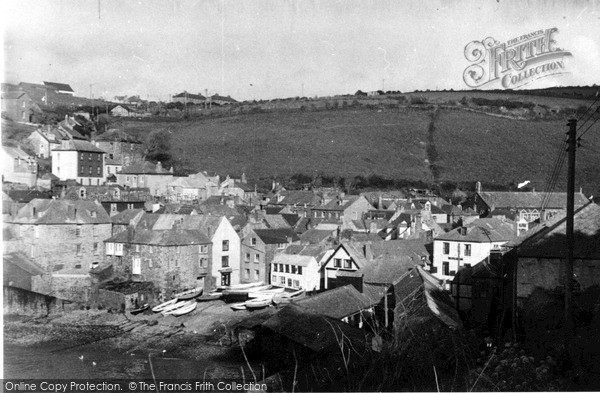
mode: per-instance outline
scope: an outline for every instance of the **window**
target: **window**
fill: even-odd
[[[444,242],[443,245],[443,253],[444,255],[448,255],[450,252],[450,244],[448,242]]]
[[[100,175],[100,169],[102,168],[98,167],[97,168],[97,175]]]
[[[30,255],[32,258],[35,257],[35,250],[34,245],[31,245],[30,251]]]
[[[254,237],[252,237],[251,240],[251,244],[252,246],[256,246],[257,244],[257,239]]]
[[[106,255],[114,255],[114,243],[106,243]]]
[[[443,262],[442,273],[444,275],[450,275],[449,264],[449,262]]]
[[[229,249],[229,240],[223,240],[222,243],[222,250],[224,251],[228,251]]]
[[[297,270],[295,265],[292,265],[291,268],[291,272],[292,274],[296,274],[296,272]]]
[[[91,165],[88,169],[88,172],[90,176],[92,173],[92,168]]]
[[[221,285],[224,286],[229,286],[231,281],[231,274],[229,273],[222,273],[221,276]]]
[[[101,155],[99,154],[97,154],[97,161],[101,161]]]
[[[84,167],[82,166],[80,166],[80,175],[83,175],[84,173]]]
[[[334,261],[334,267],[339,268],[341,268],[341,261],[343,261],[339,258],[335,258]]]
[[[80,155],[80,159],[82,162],[84,158],[84,154],[82,152]]]
[[[344,268],[347,269],[351,269],[352,267],[352,261],[349,259],[345,259],[344,262]]]
[[[284,249],[286,245],[285,243],[278,243],[277,246],[278,249]]]
[[[277,264],[273,264],[273,271],[275,272],[279,271],[277,269]]]
[[[81,228],[78,224],[78,226],[76,226],[75,233],[76,236],[79,237],[81,236]]]
[[[200,245],[199,248],[199,253],[204,254],[206,254],[208,249],[209,248],[205,245]]]
[[[92,159],[92,155],[90,152],[88,155],[88,161],[91,161]]]
[[[255,254],[254,257],[254,262],[256,263],[260,262],[260,256],[259,254]]]
[[[259,270],[254,270],[254,279],[257,280],[259,279]]]
[[[199,263],[199,267],[201,268],[205,268],[207,264],[206,261],[208,260],[205,258],[200,258]]]
[[[147,259],[148,263],[148,267],[150,268],[153,268],[153,261],[151,259]]]
[[[280,283],[283,285],[285,285],[285,277],[280,277]]]
[[[245,269],[244,272],[244,277],[245,279],[249,279],[250,275],[250,269]]]
[[[118,212],[117,208],[117,204],[113,203],[112,202],[110,206],[111,212],[112,213],[116,213]]]
[[[285,268],[285,273],[289,273],[289,271],[290,265],[287,265],[286,263]]]
[[[34,226],[34,235],[36,239],[39,238],[39,228],[38,226]]]
[[[359,212],[355,211],[353,213],[353,220],[358,220],[358,213]]]
[[[290,287],[292,286],[292,279],[288,278],[287,281],[287,286]]]
[[[302,266],[298,266],[298,274],[301,275],[302,275]]]
[[[279,264],[279,271],[281,272],[285,271],[284,270],[283,264]]]
[[[221,261],[222,259],[222,267],[229,267],[229,256],[222,256]]]
[[[99,251],[98,243],[96,242],[94,242],[93,245],[93,251],[94,255],[98,255]]]
[[[138,252],[138,254],[141,250],[141,246],[138,244],[136,244],[135,247],[135,252]]]
[[[471,245],[469,244],[465,244],[464,247],[464,255],[467,256],[471,256]]]
[[[299,288],[300,284],[299,285],[299,280],[293,280],[293,287],[295,288]]]
[[[250,253],[246,253],[245,256],[245,260],[246,262],[250,262],[251,255]]]
[[[81,188],[80,191],[80,198],[84,199],[85,197],[86,199],[86,190],[85,188]]]
[[[127,205],[127,209],[131,210],[134,209],[134,204],[132,203],[128,203]]]
[[[139,258],[135,258],[133,259],[132,270],[132,274],[138,275],[141,274],[141,259]]]
[[[76,255],[80,256],[81,255],[82,249],[81,244],[77,244],[76,247]]]

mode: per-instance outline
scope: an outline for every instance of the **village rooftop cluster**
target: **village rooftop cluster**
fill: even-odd
[[[546,200],[542,192],[498,192],[483,190],[479,183],[473,196],[461,204],[453,204],[428,190],[382,190],[349,195],[339,189],[320,187],[290,190],[275,182],[266,190],[249,181],[246,175],[224,177],[203,171],[181,177],[159,162],[144,161],[143,143],[123,130],[110,130],[90,138],[77,131],[80,125],[71,113],[55,125],[40,125],[29,136],[34,156],[17,147],[3,146],[3,181],[4,287],[49,295],[60,303],[126,312],[146,303],[156,305],[187,289],[202,288],[205,294],[220,288],[260,282],[291,291],[304,290],[309,296],[297,304],[305,309],[364,329],[375,324],[391,331],[400,327],[398,316],[415,293],[435,290],[443,294],[425,303],[430,317],[450,327],[482,325],[491,331],[502,330],[515,303],[523,303],[536,288],[556,289],[563,281],[566,193],[556,192]],[[575,230],[580,236],[575,249],[576,288],[580,291],[600,283],[596,270],[598,256],[593,237],[584,236],[600,229],[600,208],[580,192],[575,195]],[[70,91],[69,85],[55,84],[36,92],[39,87],[22,84],[20,92],[3,88],[3,112],[17,111],[12,120],[32,123],[36,107]],[[51,158],[51,173],[39,176],[37,160]],[[183,100],[205,102],[204,96],[184,93]]]

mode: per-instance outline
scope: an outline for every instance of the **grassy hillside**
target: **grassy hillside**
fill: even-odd
[[[498,184],[518,183],[529,179],[537,190],[543,190],[548,177],[552,170],[567,129],[565,121],[519,121],[488,116],[483,114],[459,112],[442,112],[437,116],[434,138],[439,159],[436,163],[439,167],[439,181],[474,181],[478,180]],[[600,190],[600,176],[598,172],[600,165],[600,129],[591,129],[584,137],[581,148],[577,149],[576,186],[584,188],[584,192],[597,194]],[[556,187],[566,189],[566,162]]]
[[[528,179],[537,190],[543,190],[558,154],[560,143],[566,131],[565,121],[520,121],[463,111],[401,109],[370,109],[318,111],[314,112],[288,111],[239,115],[217,118],[206,118],[192,121],[160,122],[129,120],[121,124],[126,130],[142,136],[155,129],[168,129],[172,134],[174,155],[181,166],[193,170],[207,170],[225,174],[239,175],[243,172],[253,178],[279,176],[286,177],[299,173],[311,176],[317,173],[329,176],[347,177],[375,175],[391,179],[417,180],[440,183],[447,182],[473,185],[477,181],[506,187]],[[584,187],[584,192],[600,195],[600,131],[597,124],[585,137],[577,158],[577,187]],[[564,190],[566,167],[565,163],[557,188]]]

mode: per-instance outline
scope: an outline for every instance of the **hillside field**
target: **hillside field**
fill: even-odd
[[[206,170],[239,176],[244,171],[249,178],[288,177],[297,173],[347,177],[375,175],[391,179],[419,180],[430,183],[449,182],[473,185],[476,181],[507,187],[528,179],[537,190],[543,190],[558,154],[562,139],[567,131],[566,121],[529,121],[515,120],[459,110],[381,109],[367,108],[323,111],[281,111],[182,121],[161,122],[126,120],[121,123],[123,128],[142,137],[155,129],[168,129],[172,136],[174,156],[181,166],[194,171]],[[582,187],[586,194],[600,195],[600,127],[597,123],[585,136],[577,153],[577,188]],[[565,190],[566,162],[556,189]],[[566,100],[549,96],[548,100]]]

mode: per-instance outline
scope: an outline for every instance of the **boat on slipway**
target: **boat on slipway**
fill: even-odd
[[[171,306],[178,302],[178,298],[174,298],[158,305],[152,308],[152,311],[156,313],[164,311],[166,308]]]
[[[306,293],[304,289],[302,289],[292,292],[285,292],[277,294],[274,295],[272,300],[275,305],[286,304],[292,302],[292,301],[301,299],[305,297]]]
[[[197,302],[194,300],[190,300],[187,305],[185,305],[175,310],[171,311],[170,315],[179,316],[185,315],[190,313],[196,309],[197,307]]]
[[[199,297],[203,294],[203,288],[195,288],[195,289],[185,292],[187,293],[180,294],[176,296],[180,301],[190,300]]]
[[[244,303],[246,309],[251,310],[264,308],[269,306],[272,304],[272,300],[273,296],[266,296],[264,297],[254,298],[249,300]]]
[[[166,316],[166,315],[170,315],[174,313],[176,311],[181,309],[185,307],[191,306],[192,304],[196,304],[196,301],[192,299],[192,300],[187,301],[183,302],[178,302],[164,309],[161,313]]]
[[[281,287],[276,287],[272,286],[267,288],[263,289],[252,290],[248,292],[248,297],[251,298],[256,298],[263,297],[271,295],[271,296],[285,292],[285,288]]]

